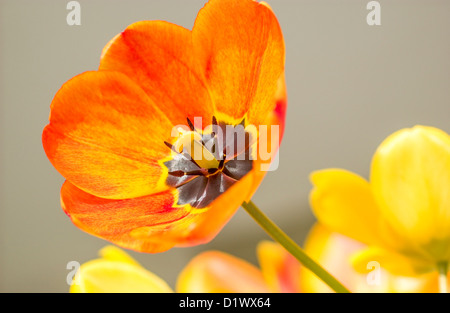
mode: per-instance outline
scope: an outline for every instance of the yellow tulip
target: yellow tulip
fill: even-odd
[[[442,280],[441,285],[445,284],[447,265],[450,260],[450,136],[443,131],[432,127],[416,126],[409,129],[403,129],[394,133],[384,140],[375,152],[371,167],[370,182],[355,174],[341,169],[328,169],[315,172],[310,176],[314,187],[310,195],[311,206],[319,222],[331,230],[342,234],[366,244],[366,248],[353,257],[354,266],[359,272],[364,272],[369,262],[376,261],[385,269],[396,275],[412,276],[440,269]]]
[[[166,282],[154,274],[145,269],[136,261],[120,249],[114,246],[107,246],[100,250],[100,258],[82,264],[75,276],[69,291],[73,293],[164,293],[173,292]]]

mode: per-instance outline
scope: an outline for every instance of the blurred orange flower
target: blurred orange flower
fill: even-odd
[[[142,21],[131,25],[109,42],[103,50],[98,71],[85,72],[66,82],[57,93],[51,105],[50,123],[43,130],[43,145],[50,162],[66,179],[61,191],[62,207],[73,223],[86,232],[112,242],[122,247],[144,252],[161,252],[176,246],[188,246],[207,242],[215,236],[236,211],[242,202],[249,200],[264,177],[261,165],[270,161],[278,148],[279,139],[274,145],[267,144],[270,158],[248,158],[255,152],[248,147],[231,155],[226,148],[236,145],[232,138],[222,146],[216,145],[207,147],[205,141],[215,139],[215,132],[207,129],[208,124],[224,129],[228,126],[255,126],[256,131],[244,134],[255,139],[263,135],[258,130],[259,125],[278,126],[280,141],[283,134],[286,105],[286,96],[284,78],[284,42],[277,19],[268,5],[249,0],[211,0],[199,12],[192,31],[170,23],[161,21]],[[191,147],[199,147],[201,152],[200,158],[193,158]],[[239,154],[246,156],[244,160],[238,158]],[[174,136],[173,130],[180,131]]]
[[[260,269],[249,263],[241,259],[223,252],[215,251],[208,251],[200,254],[193,258],[178,276],[176,292],[199,293],[210,293],[214,292],[229,293],[256,293],[279,292],[294,293],[300,291],[300,263],[282,247],[275,242],[265,241],[258,244],[257,251]]]

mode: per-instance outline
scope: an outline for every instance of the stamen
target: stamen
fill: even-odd
[[[220,170],[222,170],[224,166],[225,158],[221,159],[223,160],[220,160],[218,168]]]
[[[185,172],[184,172],[180,170],[176,170],[178,171],[174,171],[167,173],[170,175],[177,177],[181,177],[185,175]]]
[[[187,118],[187,122],[191,130],[191,131],[195,131],[195,128],[193,124],[190,120],[191,119]]]
[[[193,207],[198,208],[202,208],[206,207],[226,190],[253,169],[253,162],[247,159],[241,160],[236,157],[242,153],[248,154],[250,148],[247,142],[247,137],[250,136],[245,129],[246,142],[245,147],[232,153],[234,148],[238,142],[237,133],[227,137],[219,138],[220,130],[225,130],[227,124],[223,123],[219,123],[215,116],[212,116],[212,129],[210,133],[196,128],[189,118],[186,119],[191,131],[184,131],[175,144],[164,141],[165,145],[177,153],[171,159],[164,163],[169,171],[166,183],[170,186],[178,190],[177,204],[182,205],[189,204]],[[202,155],[199,160],[194,160],[194,151],[201,151]],[[176,147],[182,145],[183,145],[183,151],[176,151]],[[239,124],[245,126],[245,118]],[[222,139],[224,142],[217,142]]]
[[[207,170],[208,174],[212,175],[210,174],[214,174],[220,170],[215,168],[210,168],[209,170],[208,168],[208,172]]]
[[[177,153],[178,153],[180,152],[176,151],[175,147],[173,145],[166,141],[164,141],[164,144],[168,147],[173,151]]]
[[[206,169],[200,169],[200,170],[188,172],[185,173],[185,175],[202,175],[204,176],[206,171],[204,170]]]
[[[180,170],[176,171],[169,172],[168,174],[177,177],[181,177],[187,175],[204,175],[205,173],[205,171],[201,169],[199,170],[187,172],[184,172]]]

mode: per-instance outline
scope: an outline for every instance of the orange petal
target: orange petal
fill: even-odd
[[[249,123],[257,125],[264,123],[268,116],[275,108],[274,95],[276,94],[278,81],[284,71],[284,42],[278,22],[272,11],[266,6],[250,0],[211,0],[200,11],[195,22],[192,33],[194,45],[201,66],[217,111],[238,121],[247,114]]]
[[[213,106],[204,80],[196,64],[191,32],[183,27],[162,21],[141,21],[133,24],[126,28],[124,32],[114,38],[108,43],[103,52],[99,69],[119,71],[126,74],[144,90],[147,94],[170,119],[174,125],[185,125],[187,116],[192,120],[196,117],[203,117],[203,123],[211,121]]]
[[[265,284],[262,274],[258,268],[245,261],[230,255],[220,252],[214,251],[211,251],[200,254],[190,261],[188,265],[184,268],[178,277],[176,288],[177,292],[198,293],[211,293],[215,292],[228,293],[264,293],[269,292]]]
[[[172,207],[174,199],[172,193],[168,191],[154,195],[137,198],[121,200],[102,199],[82,191],[66,180],[61,191],[61,201],[63,209],[75,225],[86,232],[114,243],[122,247],[143,252],[159,252],[169,249],[175,245],[174,234],[179,234],[181,229],[186,229],[189,225],[189,212],[184,208],[176,208]]]
[[[258,258],[264,278],[273,292],[294,293],[300,292],[300,272],[301,266],[299,262],[281,246],[275,242],[264,241],[259,244],[257,248]]]
[[[170,122],[153,103],[145,93],[125,75],[117,72],[101,71],[83,73],[65,83],[56,95],[51,105],[50,123],[43,131],[43,143],[46,154],[54,166],[66,179],[87,192],[100,197],[120,199],[143,196],[165,190],[163,171],[157,161],[167,156],[171,151],[164,145],[164,140],[169,140],[172,126]]]
[[[275,108],[273,112],[273,120],[271,125],[280,125],[280,144],[284,133],[285,120],[287,105],[287,94],[285,78],[285,74],[283,73],[278,80],[277,87],[277,91],[275,95]]]
[[[149,196],[131,199],[115,200],[99,198],[84,192],[66,180],[61,192],[62,205],[64,210],[79,228],[91,234],[112,242],[122,247],[142,252],[152,253],[165,251],[175,246],[191,246],[206,243],[213,239],[235,213],[243,201],[248,201],[256,189],[255,180],[262,181],[262,176],[256,176],[253,170],[215,200],[206,209],[193,209],[188,205],[184,207],[173,207],[175,191],[167,191]]]

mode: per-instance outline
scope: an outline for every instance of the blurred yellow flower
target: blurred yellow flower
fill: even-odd
[[[101,258],[89,261],[81,265],[73,280],[70,290],[71,293],[164,293],[173,292],[166,282],[154,274],[148,271],[126,253],[114,246],[107,246],[99,251]]]
[[[340,169],[328,169],[315,172],[310,176],[314,187],[310,195],[311,206],[318,220],[329,229],[340,233],[366,244],[366,248],[353,257],[354,267],[361,272],[367,272],[366,267],[369,262],[376,261],[385,269],[396,275],[411,276],[440,269],[444,279],[450,257],[450,136],[443,131],[432,127],[416,126],[409,129],[403,129],[392,134],[381,143],[373,157],[371,168],[370,183],[356,174]]]

